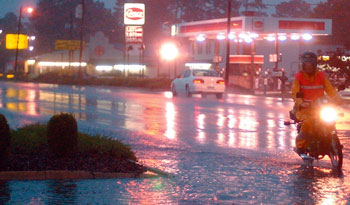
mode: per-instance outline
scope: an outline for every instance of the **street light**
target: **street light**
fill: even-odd
[[[17,73],[18,55],[19,49],[19,38],[21,31],[21,23],[23,7],[20,7],[19,16],[17,32],[17,40],[16,44],[17,42],[16,51],[15,61],[14,70],[15,76],[18,76],[16,75]],[[29,14],[32,14],[34,10],[32,7],[27,7],[26,9],[25,7],[25,12]]]
[[[161,57],[165,60],[169,61],[173,60],[174,62],[174,77],[176,77],[176,63],[175,59],[177,58],[179,53],[178,48],[176,44],[171,42],[167,42],[169,43],[164,43],[161,47],[160,51]]]

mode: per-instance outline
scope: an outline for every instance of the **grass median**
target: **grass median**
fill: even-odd
[[[11,130],[12,140],[7,166],[3,171],[34,171],[57,170],[80,170],[98,172],[114,172],[125,173],[142,174],[146,169],[140,164],[136,163],[137,159],[134,153],[129,146],[116,139],[99,135],[92,135],[78,132],[78,150],[74,156],[62,158],[56,158],[52,157],[49,151],[46,135],[47,124],[31,124],[15,130]]]

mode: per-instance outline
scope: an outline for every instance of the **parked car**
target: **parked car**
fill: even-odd
[[[201,94],[203,98],[208,94],[215,94],[218,99],[222,98],[225,91],[225,82],[223,78],[219,76],[219,74],[212,70],[196,69],[186,69],[180,76],[172,81],[171,85],[171,89],[174,97],[175,96],[183,92],[187,97],[191,97],[193,93],[194,94]]]

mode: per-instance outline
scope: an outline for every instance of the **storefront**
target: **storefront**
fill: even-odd
[[[191,40],[190,52],[192,60],[206,62],[211,61],[216,70],[226,70],[226,51],[227,37],[229,38],[230,46],[230,56],[243,57],[247,55],[250,57],[249,63],[245,62],[238,66],[236,62],[230,60],[230,65],[228,69],[228,73],[241,73],[245,75],[249,74],[250,82],[253,82],[253,77],[256,67],[261,67],[262,71],[270,70],[277,72],[283,68],[290,77],[298,70],[300,54],[305,51],[317,51],[317,45],[322,41],[322,36],[332,35],[332,21],[328,19],[291,18],[258,17],[252,16],[231,17],[230,35],[227,35],[227,19],[215,19],[177,24],[172,26],[172,36],[176,38]],[[229,78],[228,84],[239,84],[236,77]],[[238,69],[246,67],[247,72],[240,72]],[[260,59],[257,65],[256,58]]]

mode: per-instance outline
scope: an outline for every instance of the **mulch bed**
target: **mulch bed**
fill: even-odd
[[[77,153],[71,157],[59,158],[55,158],[46,150],[44,150],[38,154],[27,155],[21,154],[10,154],[7,162],[6,167],[2,167],[1,171],[35,171],[58,170],[67,170],[71,171],[80,170],[95,172],[108,172],[131,173],[137,175],[139,175],[145,172],[146,168],[141,165],[126,159],[116,159],[107,154],[87,153]]]

